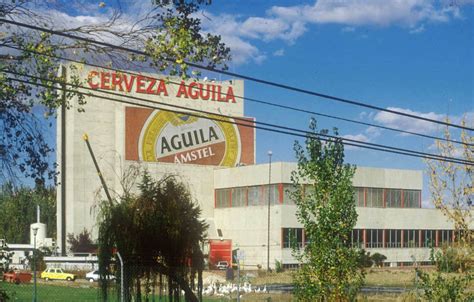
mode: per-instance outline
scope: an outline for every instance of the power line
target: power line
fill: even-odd
[[[303,130],[266,123],[254,121],[250,121],[242,118],[228,116],[185,107],[157,102],[141,98],[129,96],[125,96],[128,98],[155,104],[157,103],[168,107],[177,108],[187,111],[186,114],[207,119],[259,129],[307,138],[309,136],[314,135],[326,137],[323,141],[330,141],[336,139],[341,139],[342,143],[346,145],[364,148],[374,150],[410,156],[468,165],[474,165],[474,162],[469,161],[457,158],[441,156],[434,154],[421,152],[413,150],[399,148],[383,145],[364,142],[356,140],[343,138],[325,134],[316,134]],[[139,104],[135,102],[125,101],[99,95],[66,89],[66,91],[103,99],[139,106],[171,112],[184,112],[175,110],[167,109],[162,107]],[[57,88],[57,87],[14,78],[7,79],[28,84],[51,88]],[[243,121],[243,123],[235,122],[223,119],[218,119],[210,116],[188,113],[189,110],[204,114],[208,114],[225,118]],[[62,83],[59,81],[50,80],[28,75],[24,75],[15,72],[0,70],[9,73],[41,80],[47,80],[54,83]],[[66,83],[66,85],[88,90],[95,90],[77,85]],[[120,97],[125,97],[124,95],[103,91],[97,91],[100,93],[110,94]],[[266,127],[249,125],[249,123],[260,124]],[[272,128],[279,128],[285,130],[278,130]],[[303,134],[298,134],[302,132]]]
[[[422,137],[450,142],[458,144],[473,146],[474,144],[464,142],[456,140],[439,137],[421,133],[415,132],[394,128],[379,125],[345,118],[327,114],[320,113],[313,111],[274,103],[267,101],[242,96],[234,95],[235,98],[279,108],[320,116],[337,120],[339,120],[383,129]],[[8,48],[14,49],[53,58],[69,61],[94,67],[138,76],[143,76],[140,73],[132,72],[122,69],[109,67],[68,58],[41,53],[37,51],[25,49],[9,45],[2,45]],[[189,85],[168,80],[169,83],[180,85],[184,85],[185,87],[189,87]],[[159,78],[153,77],[147,75],[147,78],[158,80],[160,80]],[[209,92],[212,91],[203,87],[202,90]]]
[[[183,62],[192,67],[201,69],[247,80],[262,84],[280,88],[313,96],[319,97],[335,101],[358,106],[386,112],[411,118],[444,125],[461,129],[472,131],[474,131],[474,129],[466,126],[454,124],[446,122],[419,116],[407,113],[389,109],[357,101],[334,96],[292,86],[258,78],[205,66],[190,62]],[[11,20],[0,18],[0,22],[4,22],[18,26],[27,28],[65,37],[111,48],[149,57],[150,56],[146,52],[133,49],[122,46],[83,37],[77,36],[54,30]],[[175,62],[175,60],[168,58],[164,59],[170,62]]]

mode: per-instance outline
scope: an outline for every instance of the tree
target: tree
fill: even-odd
[[[453,253],[457,255],[455,260],[458,264],[460,270],[466,272],[470,271],[470,267],[474,261],[474,249],[472,244],[474,241],[474,233],[469,227],[473,223],[474,173],[474,166],[467,164],[457,164],[441,161],[427,160],[428,170],[430,181],[430,188],[431,198],[436,208],[454,224],[454,234],[456,241],[451,248],[458,249]],[[474,136],[469,132],[465,130],[461,130],[460,135],[460,141],[464,144],[456,145],[453,142],[437,140],[435,142],[439,155],[448,157],[458,157],[468,161],[474,162]],[[447,126],[444,131],[444,137],[451,140],[453,136]],[[466,118],[463,118],[460,125],[467,126]],[[443,253],[446,251],[442,250],[437,253]],[[449,118],[445,120],[449,123]]]
[[[199,18],[194,14],[203,6],[211,3],[206,0],[193,0],[153,1],[149,12],[142,16],[136,16],[138,21],[130,21],[120,9],[110,9],[108,14],[104,13],[105,21],[76,27],[58,26],[53,12],[67,11],[74,14],[74,6],[63,7],[62,1],[6,0],[0,3],[0,17],[19,21],[73,35],[105,41],[113,41],[118,45],[145,51],[150,57],[138,56],[110,47],[73,39],[62,38],[40,31],[28,30],[11,25],[0,23],[6,31],[0,33],[0,46],[9,51],[0,55],[0,163],[2,167],[0,177],[12,181],[17,180],[20,175],[32,178],[39,184],[44,184],[46,180],[55,178],[55,164],[49,160],[54,149],[46,143],[44,136],[46,124],[43,120],[42,113],[46,116],[55,116],[56,110],[62,103],[61,92],[52,86],[65,81],[58,72],[61,61],[60,57],[70,57],[90,63],[102,64],[109,62],[110,67],[153,70],[182,77],[197,76],[198,72],[189,70],[187,62],[198,62],[209,67],[221,66],[226,69],[226,63],[230,58],[229,50],[221,41],[220,36],[202,33]],[[74,87],[68,86],[69,91],[66,95],[66,107],[70,107],[69,100],[76,96],[79,105],[84,104],[85,98]],[[79,85],[84,84],[75,74],[75,66],[71,64],[68,74],[72,75],[70,84]],[[35,84],[20,83],[11,78],[27,80]],[[103,9],[103,5],[98,5],[97,10]],[[28,75],[39,77],[33,80]],[[32,113],[34,107],[36,114]],[[84,110],[79,106],[78,110]]]
[[[47,236],[54,238],[56,234],[56,192],[54,188],[45,188],[41,186],[37,186],[33,189],[24,187],[14,187],[10,182],[2,186],[0,190],[0,239],[5,239],[10,243],[19,243],[23,244],[30,243],[30,224],[36,222],[36,206],[39,205],[41,210],[41,222],[47,224]]]
[[[201,211],[199,207],[193,200],[186,186],[172,176],[167,176],[158,181],[153,180],[148,173],[145,173],[139,186],[139,195],[126,193],[119,200],[101,203],[98,219],[99,231],[99,271],[104,280],[107,273],[111,271],[113,266],[120,267],[113,255],[114,250],[118,251],[125,262],[124,269],[124,282],[125,300],[129,301],[134,295],[136,300],[140,301],[143,294],[147,299],[159,283],[160,295],[166,278],[169,301],[178,301],[182,289],[185,293],[185,301],[199,301],[193,291],[196,287],[196,280],[198,296],[202,297],[202,272],[204,268],[204,258],[200,248],[203,241],[207,225],[199,219]],[[107,300],[108,283],[102,281],[102,289],[103,299]]]
[[[317,132],[316,121],[312,120],[310,124],[311,131],[307,136],[304,148],[299,142],[295,142],[295,150],[298,163],[298,169],[292,173],[292,181],[296,190],[291,195],[297,206],[297,218],[303,225],[308,243],[303,250],[294,250],[296,257],[302,264],[294,278],[296,297],[303,301],[346,301],[353,300],[363,283],[364,275],[359,263],[359,252],[351,247],[350,235],[357,219],[352,178],[355,172],[355,167],[344,163],[344,147],[340,138],[333,139],[323,142],[319,134],[328,134],[328,129]],[[333,134],[338,135],[336,128]]]
[[[68,243],[70,247],[70,251],[73,253],[92,253],[96,251],[97,247],[92,241],[90,232],[88,232],[85,228],[81,233],[76,236],[73,235],[75,234],[68,234],[67,239],[67,243]]]

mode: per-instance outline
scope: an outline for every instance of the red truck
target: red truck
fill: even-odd
[[[10,271],[8,272],[3,274],[3,281],[19,284],[22,283],[28,283],[30,282],[32,278],[32,274],[31,273],[21,272]]]

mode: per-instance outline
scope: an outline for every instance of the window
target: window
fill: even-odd
[[[256,186],[248,187],[248,205],[251,206],[264,205],[268,205],[268,185],[264,185],[260,186]],[[278,185],[272,184],[270,187],[270,204],[277,204],[278,202],[279,193],[278,189]]]
[[[229,207],[229,205],[230,207],[231,189],[217,189],[216,192],[216,208],[220,208]]]
[[[283,204],[295,204],[294,200],[292,200],[291,195],[292,193],[297,191],[299,189],[295,188],[292,184],[283,184]]]
[[[363,248],[363,230],[361,229],[353,229],[351,233],[351,239],[352,247],[359,248]]]
[[[356,206],[362,207],[366,206],[364,204],[365,195],[365,191],[364,188],[360,187],[356,187],[354,188],[355,202]]]
[[[436,242],[436,230],[424,230],[422,233],[422,247],[426,247],[431,248],[429,247],[434,247]]]
[[[383,189],[377,188],[368,188],[367,191],[367,207],[383,207]]]
[[[369,248],[379,248],[383,247],[383,234],[384,230],[380,229],[367,229],[366,232],[366,247]]]
[[[232,207],[237,207],[246,206],[247,200],[247,187],[242,187],[238,188],[233,188],[232,191]]]
[[[397,248],[401,247],[401,230],[387,230],[386,246],[389,248]]]
[[[420,196],[421,192],[418,190],[404,190],[404,207],[407,208],[420,208]]]
[[[303,229],[301,228],[284,228],[282,229],[283,233],[283,240],[282,244],[283,248],[288,248],[292,247],[295,243],[300,249],[303,245]]]
[[[452,235],[453,231],[451,230],[440,230],[440,232],[439,241],[440,245],[446,244],[450,244],[452,241]]]
[[[386,192],[386,207],[397,208],[401,208],[401,190],[395,189],[387,189]]]
[[[404,238],[403,247],[408,247],[410,248],[419,247],[419,230],[404,230]]]

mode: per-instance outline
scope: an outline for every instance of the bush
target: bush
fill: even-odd
[[[379,253],[375,253],[370,257],[374,264],[378,267],[382,267],[383,266],[383,262],[388,258],[384,255]]]
[[[444,245],[442,248],[436,251],[432,250],[432,261],[434,261],[437,267],[438,271],[443,272],[450,272],[467,271],[469,266],[469,250],[460,246],[450,246]]]
[[[424,291],[424,295],[428,301],[473,301],[474,297],[474,293],[468,293],[467,289],[470,281],[474,279],[473,274],[453,275],[443,274],[439,272],[431,276],[417,269],[417,272],[420,278],[420,286]]]
[[[368,267],[372,267],[373,263],[373,261],[371,258],[370,252],[368,252],[364,249],[360,249],[359,252],[359,257],[358,262],[359,260],[359,266],[367,268]]]
[[[276,273],[280,273],[284,271],[284,269],[281,261],[279,261],[275,259],[275,269]]]

